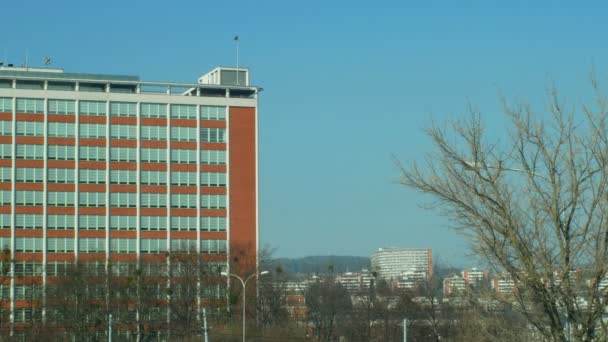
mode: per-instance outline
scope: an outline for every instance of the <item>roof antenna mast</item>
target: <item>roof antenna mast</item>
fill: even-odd
[[[236,80],[237,86],[240,85],[239,80],[240,77],[239,72],[239,37],[237,34],[234,38],[234,40],[236,44]]]

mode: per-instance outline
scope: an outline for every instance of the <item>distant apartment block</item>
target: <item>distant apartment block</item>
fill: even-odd
[[[432,249],[406,248],[381,248],[371,255],[371,264],[372,270],[376,272],[379,278],[387,280],[396,280],[405,275],[417,274],[425,279],[431,276],[433,267],[432,260]]]
[[[493,290],[499,294],[506,295],[513,294],[515,290],[515,284],[512,278],[507,274],[499,274],[492,279],[492,286]]]
[[[367,271],[363,271],[361,272],[349,272],[338,274],[336,277],[336,281],[343,285],[349,292],[354,292],[370,288],[370,285],[374,280],[373,274]]]

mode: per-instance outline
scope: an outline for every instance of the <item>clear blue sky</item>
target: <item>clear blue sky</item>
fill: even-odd
[[[5,1],[1,6],[3,29],[0,48],[12,63],[21,64],[27,49],[31,65],[41,64],[43,56],[52,56],[55,66],[74,72],[134,74],[145,80],[191,82],[216,65],[235,65],[234,35],[241,36],[240,64],[251,68],[252,82],[264,88],[260,105],[260,218],[262,243],[278,247],[277,256],[299,256],[321,254],[368,255],[380,246],[431,247],[447,264],[475,264],[466,260],[466,242],[447,228],[447,220],[419,207],[426,199],[396,184],[399,176],[390,156],[395,155],[405,162],[421,159],[431,148],[422,130],[434,120],[439,122],[463,115],[468,100],[480,109],[491,130],[499,132],[504,122],[497,99],[498,90],[517,99],[527,99],[542,108],[546,82],[552,78],[574,103],[585,97],[588,89],[587,75],[593,66],[601,79],[606,80],[608,53],[608,8],[599,2],[517,1],[261,1]]]

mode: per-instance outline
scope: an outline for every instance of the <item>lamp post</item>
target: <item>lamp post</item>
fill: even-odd
[[[255,276],[268,274],[268,271],[261,271],[263,272],[253,274],[248,277],[244,280],[239,276],[235,274],[225,272],[221,272],[221,275],[227,277],[231,276],[237,278],[241,282],[243,290],[242,313],[242,332],[243,342],[245,342],[246,334],[246,286],[249,280]]]

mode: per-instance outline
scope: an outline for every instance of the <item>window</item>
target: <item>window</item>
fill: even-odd
[[[226,173],[224,172],[202,172],[201,175],[201,185],[204,186],[225,187],[226,185]]]
[[[44,169],[40,168],[16,168],[15,178],[16,182],[32,183],[36,183],[43,182],[44,173]],[[9,170],[9,182],[10,180],[10,167]]]
[[[71,100],[49,100],[48,103],[48,113],[51,114],[65,114],[63,115],[70,114],[75,114],[75,101]]]
[[[201,106],[201,119],[206,120],[225,120],[226,118],[226,107],[222,106]]]
[[[137,241],[136,239],[114,238],[110,239],[110,251],[113,253],[136,253]]]
[[[44,155],[44,145],[38,145],[22,144],[16,146],[16,159],[29,159],[42,160]]]
[[[196,195],[192,194],[171,194],[171,207],[178,208],[196,208],[197,205],[196,200]]]
[[[14,264],[15,268],[14,269],[14,274],[17,276],[41,276],[43,272],[43,267],[41,262],[31,261],[15,261]]]
[[[221,165],[226,164],[226,151],[224,150],[202,150],[201,153],[201,163],[204,164],[217,165]]]
[[[154,193],[142,193],[141,196],[141,207],[150,208],[163,208],[167,206],[167,199],[166,201],[167,196],[166,194]]]
[[[194,239],[171,239],[171,251],[174,252],[184,252],[188,253],[197,251],[196,240]]]
[[[79,134],[80,138],[106,138],[106,124],[90,124],[86,123],[84,124],[80,124],[79,129]]]
[[[226,240],[212,239],[214,240],[202,240],[201,248],[201,252],[204,253],[225,253],[226,251]]]
[[[73,169],[62,169],[50,168],[52,169],[48,169],[48,182],[51,183],[74,183],[75,179],[75,170]]]
[[[12,121],[0,121],[0,135],[3,135],[8,136],[12,135]]]
[[[40,300],[42,297],[42,284],[33,284],[17,285],[17,283],[14,287],[14,300]],[[32,318],[31,313],[23,315],[31,317],[25,317],[25,321],[30,321]],[[19,312],[19,309],[14,310]],[[29,309],[30,312],[33,309]],[[19,317],[19,314],[15,315]],[[37,310],[41,311],[40,309]],[[37,315],[40,316],[40,314]]]
[[[116,102],[111,102],[110,105],[110,114],[111,116],[134,117],[136,116],[136,103]]]
[[[13,154],[12,151],[12,145],[10,144],[0,144],[0,159],[11,159]]]
[[[196,119],[197,114],[196,113],[196,106],[194,105],[186,105],[175,104],[171,105],[171,118],[184,119]]]
[[[201,217],[201,230],[206,231],[222,231],[220,232],[226,231],[226,221],[227,223],[226,217]]]
[[[171,218],[171,230],[180,231],[196,231],[197,223],[197,218],[195,217],[185,217],[174,216],[172,217]]]
[[[73,192],[48,192],[48,203],[46,203],[50,206],[74,206],[75,197]]]
[[[79,169],[79,183],[88,184],[106,184],[106,170],[92,169]]]
[[[196,133],[197,129],[193,127],[171,127],[171,140],[178,141],[196,141],[197,137],[196,138]]]
[[[137,160],[137,152],[136,148],[122,147],[111,147],[110,150],[110,160],[112,161],[127,162],[133,162]]]
[[[105,116],[106,112],[106,103],[98,101],[79,101],[79,111],[81,115],[100,116]]]
[[[74,238],[47,238],[47,251],[54,253],[69,253],[74,251]]]
[[[201,198],[201,208],[210,209],[225,209],[226,207],[226,195],[202,195]]]
[[[110,173],[110,182],[113,184],[136,184],[136,171],[132,170],[111,170]]]
[[[44,123],[42,122],[20,121],[16,121],[16,136],[44,136]]]
[[[44,221],[44,216],[35,214],[15,214],[15,228],[26,229],[42,229]]]
[[[142,216],[141,219],[141,230],[148,230],[153,231],[166,230],[167,228],[167,217],[165,216]]]
[[[20,323],[33,322],[37,322],[41,321],[42,316],[42,310],[39,308],[20,308],[14,310],[14,322]]]
[[[16,113],[27,113],[44,114],[44,99],[32,99],[18,98],[16,101]]]
[[[15,204],[18,205],[27,206],[42,205],[43,199],[43,191],[15,191]]]
[[[173,149],[171,151],[171,162],[173,163],[186,164],[196,164],[197,160],[196,159],[196,154],[197,154],[196,150]]]
[[[12,98],[6,98],[0,97],[0,112],[7,113],[12,113],[13,109],[12,108]]]
[[[217,143],[215,142],[225,143],[226,141],[226,129],[224,128],[201,128],[201,142],[210,142]]]
[[[106,161],[106,147],[90,146],[80,146],[79,151],[79,160],[100,161]]]
[[[63,230],[70,229],[74,229],[75,225],[74,220],[74,215],[48,215],[47,224],[47,228],[50,229]]]
[[[114,124],[110,126],[111,138],[116,139],[136,139],[137,137],[137,126],[133,125],[124,125]]]
[[[47,264],[46,268],[47,272],[47,275],[52,276],[59,276],[66,275],[68,272],[73,266],[73,261],[48,261]]]
[[[103,215],[79,215],[79,229],[92,230],[105,230],[106,226],[106,217]]]
[[[136,216],[111,216],[110,221],[110,229],[115,230],[135,230],[136,228]]]
[[[171,173],[171,184],[174,185],[184,185],[195,186],[197,181],[196,176],[196,172],[183,172],[175,171]]]
[[[15,252],[42,252],[42,238],[15,237]]]
[[[140,252],[143,253],[155,253],[166,252],[167,250],[167,241],[163,239],[141,239],[141,247]]]
[[[129,207],[133,208],[137,206],[137,193],[114,192],[110,194],[110,207]]]
[[[75,146],[59,145],[48,145],[48,160],[75,160]]]
[[[48,127],[48,137],[75,137],[75,124],[73,123],[51,122],[49,122]]]
[[[11,226],[11,214],[0,214],[0,228],[10,228]],[[1,249],[1,245],[0,247]]]
[[[141,184],[150,185],[166,185],[167,175],[166,171],[141,171]]]
[[[167,139],[167,128],[163,126],[141,126],[141,139],[144,140],[155,140],[166,141]]]
[[[141,117],[146,118],[166,118],[167,109],[167,105],[165,104],[147,103],[142,103],[141,106]]]
[[[11,168],[12,167],[0,167],[0,182],[8,182],[12,181]]]
[[[154,163],[164,163],[168,160],[167,159],[166,153],[167,155],[166,149],[148,148],[142,148],[141,151],[141,162]]]
[[[106,192],[79,192],[79,206],[84,207],[106,207]]]
[[[79,251],[86,253],[102,253],[106,251],[105,244],[105,238],[79,238]]]
[[[11,205],[12,203],[12,198],[11,191],[9,190],[0,190],[0,205]]]

